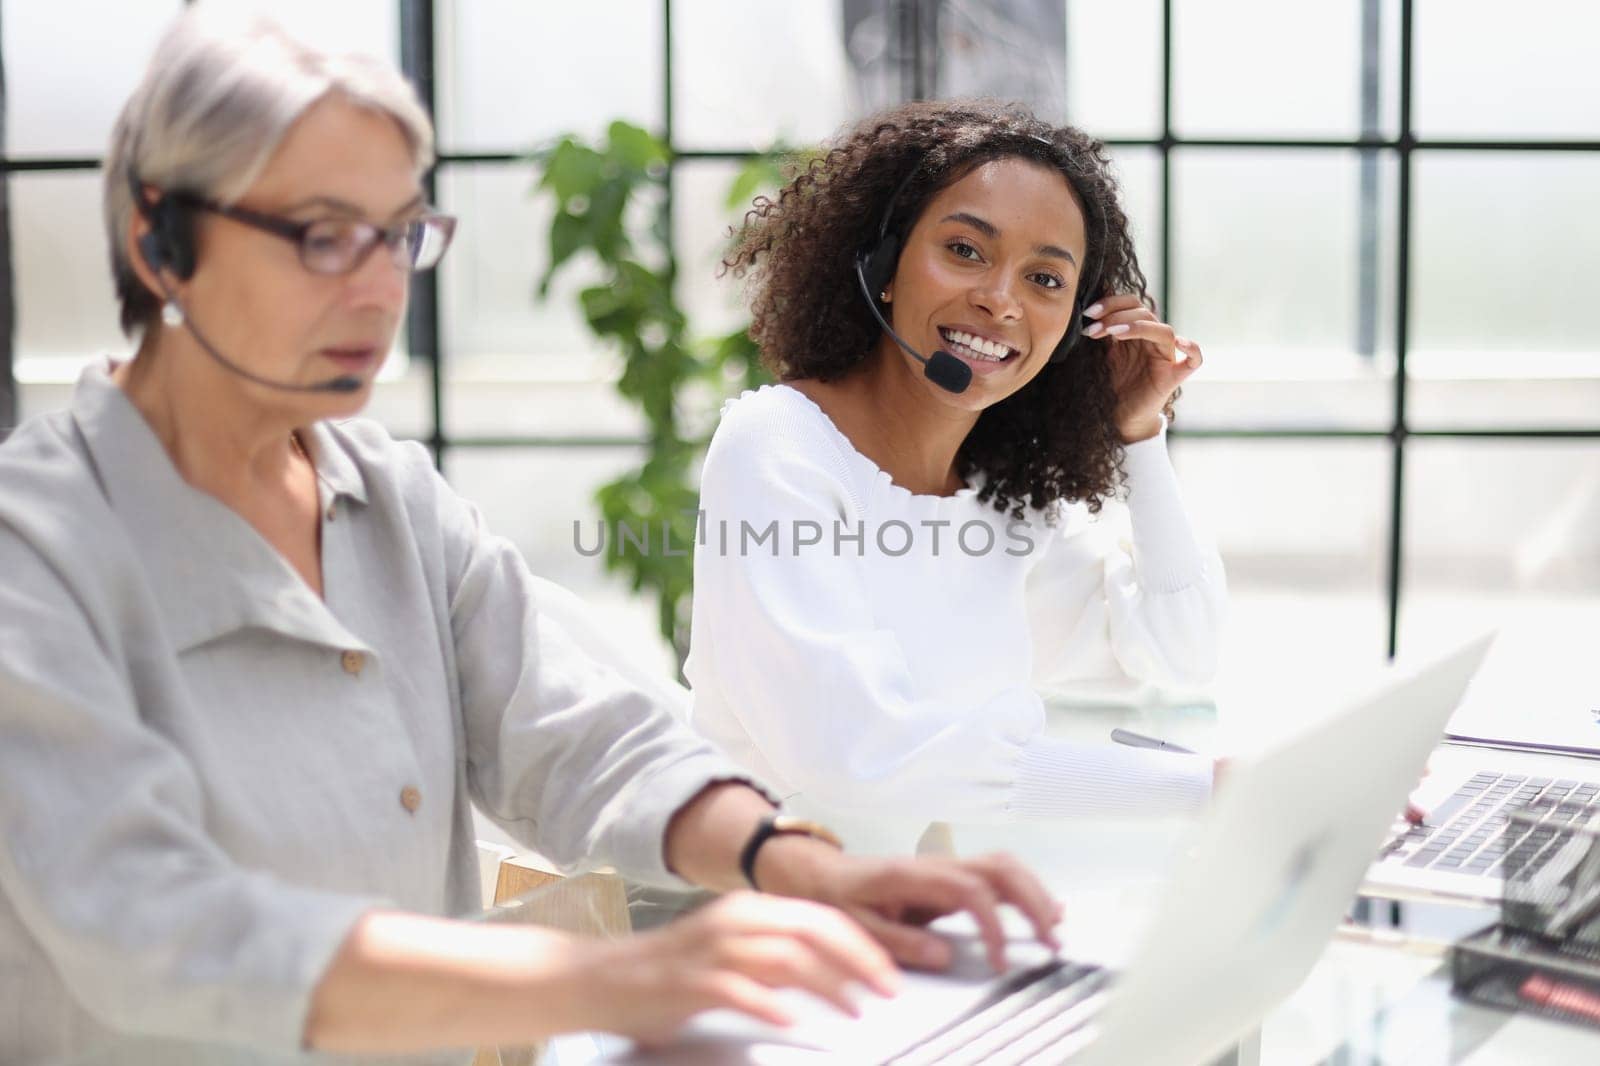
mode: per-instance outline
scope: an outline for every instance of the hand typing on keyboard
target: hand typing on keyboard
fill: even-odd
[[[1405,820],[1416,826],[1423,825],[1426,819],[1427,812],[1412,800],[1408,800],[1404,814]],[[1422,775],[1422,779],[1419,783],[1419,789],[1431,772],[1431,766],[1425,766]]]
[[[1006,944],[999,908],[1008,904],[1025,918],[1040,943],[1053,950],[1059,946],[1053,930],[1063,917],[1063,908],[1031,872],[1009,855],[999,853],[965,858],[923,856],[916,858],[865,859],[844,855],[828,880],[813,887],[807,897],[834,905],[860,923],[904,966],[942,972],[952,963],[949,943],[923,927],[944,916],[965,913],[975,925],[992,969],[999,974],[1007,969]]]

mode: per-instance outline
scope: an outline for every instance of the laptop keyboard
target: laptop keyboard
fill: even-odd
[[[1557,830],[1574,821],[1583,822],[1595,810],[1600,783],[1484,771],[1476,774],[1419,826],[1415,826],[1391,842],[1382,858],[1408,867],[1502,878],[1505,856],[1514,846],[1523,845],[1531,849],[1519,854],[1519,873],[1532,874],[1548,860],[1554,849],[1543,848],[1554,840]],[[1510,825],[1509,814],[1520,807],[1544,814],[1537,826]]]
[[[1067,1040],[1099,1012],[1110,976],[1104,969],[1057,960],[1021,974],[1003,984],[980,1005],[887,1062],[896,1066],[957,1066],[961,1064],[994,1064],[1000,1066],[1060,1062]]]

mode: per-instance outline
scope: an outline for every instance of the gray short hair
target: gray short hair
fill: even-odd
[[[277,24],[257,16],[244,22],[192,9],[179,16],[160,41],[144,75],[116,121],[104,169],[103,209],[122,328],[128,334],[152,321],[161,303],[135,276],[126,250],[126,235],[134,207],[131,177],[166,191],[180,191],[228,202],[236,201],[254,183],[292,125],[314,104],[332,93],[393,118],[409,145],[419,174],[433,163],[432,125],[414,90],[392,65],[371,57],[320,53],[289,36]]]

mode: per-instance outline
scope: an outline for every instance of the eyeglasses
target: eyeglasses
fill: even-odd
[[[414,272],[430,269],[438,263],[449,246],[457,221],[454,217],[433,212],[386,228],[354,219],[329,218],[300,222],[194,196],[176,194],[180,200],[190,206],[211,212],[296,243],[301,264],[314,274],[345,275],[359,268],[380,242],[387,247],[397,268]]]

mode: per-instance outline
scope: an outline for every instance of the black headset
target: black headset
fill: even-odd
[[[149,224],[149,230],[138,242],[140,254],[150,268],[158,273],[164,269],[169,270],[180,280],[188,280],[196,269],[195,211],[180,194],[163,193],[152,203],[145,198],[143,185],[130,167],[128,179],[135,207]]]
[[[178,320],[207,354],[228,371],[259,385],[293,393],[353,393],[363,388],[363,380],[357,375],[346,375],[310,384],[276,381],[257,374],[228,358],[201,332],[161,275],[164,270],[170,270],[179,280],[187,280],[194,274],[197,263],[197,245],[195,235],[197,199],[191,194],[164,192],[152,203],[146,200],[143,186],[130,166],[127,176],[136,209],[149,223],[149,231],[138,240],[139,254],[154,273],[169,308],[176,309],[180,316]]]
[[[928,158],[924,155],[894,190],[883,213],[875,242],[857,252],[855,263],[869,299],[885,291],[896,271],[903,245],[903,236],[889,229],[895,210],[902,195]],[[1083,335],[1082,313],[1086,300],[1099,294],[1101,255],[1085,256],[1091,260],[1090,269],[1080,275],[1067,332],[1050,357],[1049,363],[1062,363]],[[1068,178],[1085,209],[1086,220],[1093,226],[1099,221],[1087,207],[1092,201]],[[1033,138],[1044,144],[1051,144],[1041,138]],[[1100,246],[1097,239],[1094,248]]]

